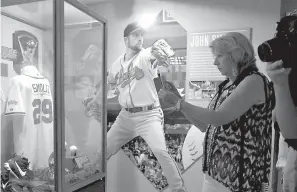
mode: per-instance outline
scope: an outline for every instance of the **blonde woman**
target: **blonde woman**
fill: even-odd
[[[249,40],[243,35],[239,33],[233,32],[225,35],[213,41],[210,47],[215,58],[214,64],[218,69],[222,75],[226,76],[226,80],[219,85],[219,90],[209,104],[208,108],[204,108],[192,105],[179,98],[170,92],[162,90],[159,93],[160,98],[169,105],[173,106],[184,114],[187,119],[198,128],[205,133],[203,168],[205,175],[202,192],[259,192],[263,190],[263,186],[267,186],[269,180],[271,153],[272,121],[272,110],[274,106],[274,93],[273,88],[266,77],[258,71],[255,61],[255,55],[253,47]]]

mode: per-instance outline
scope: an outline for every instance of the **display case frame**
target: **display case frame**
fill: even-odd
[[[68,192],[77,190],[90,184],[101,178],[100,175],[96,177],[96,176],[78,183],[67,188],[66,188],[64,180],[65,171],[64,167],[63,157],[65,157],[64,149],[65,137],[64,120],[65,118],[64,99],[64,80],[64,34],[60,32],[64,30],[64,2],[66,2],[104,24],[104,44],[103,51],[104,49],[103,59],[104,63],[102,73],[102,77],[105,77],[107,74],[107,65],[106,67],[107,59],[107,20],[100,16],[96,13],[91,10],[86,6],[82,4],[76,0],[65,0],[63,1],[54,1],[54,37],[55,59],[55,87],[56,91],[55,96],[55,103],[57,111],[55,115],[57,119],[55,127],[56,132],[55,134],[55,138],[57,142],[55,142],[55,162],[57,162],[55,182],[56,184],[56,191],[64,191]],[[103,149],[103,159],[102,163],[103,171],[106,175],[106,149],[107,117],[107,110],[106,105],[107,99],[107,93],[106,86],[103,86],[102,91],[106,97],[102,97],[102,111],[101,116],[103,127],[103,137],[102,141]],[[102,78],[102,84],[106,85],[106,78]]]
[[[54,104],[54,150],[55,172],[55,192],[66,192],[75,191],[101,179],[106,176],[106,145],[107,123],[107,91],[106,86],[102,86],[102,94],[104,95],[101,99],[102,106],[101,107],[102,140],[102,159],[101,165],[103,172],[87,179],[69,186],[66,185],[65,180],[65,165],[64,161],[65,155],[64,147],[65,139],[65,122],[64,81],[65,76],[64,71],[64,44],[65,40],[64,33],[65,26],[64,19],[64,4],[65,2],[71,5],[80,11],[93,18],[103,24],[103,53],[102,57],[103,62],[101,76],[102,74],[102,85],[106,85],[106,81],[107,71],[107,20],[99,15],[77,0],[53,0],[53,39],[54,61],[53,68],[54,66],[54,92],[53,96]],[[44,1],[45,0],[2,0],[0,8],[8,6]],[[1,15],[4,15],[36,28],[42,29],[42,28],[20,18],[15,17],[6,14],[1,11]]]

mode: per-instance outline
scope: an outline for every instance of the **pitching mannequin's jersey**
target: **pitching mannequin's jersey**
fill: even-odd
[[[128,61],[124,61],[124,54],[118,58],[112,66],[109,72],[108,79],[109,84],[115,84],[119,92],[119,102],[121,106],[126,108],[139,107],[147,106],[152,104],[159,105],[159,101],[158,96],[155,85],[153,79],[157,77],[157,67],[154,67],[152,63],[155,60],[152,56],[150,52],[150,48],[146,48],[148,49],[143,49],[135,56]]]
[[[54,145],[53,136],[53,103],[49,81],[40,74],[36,67],[32,66],[26,66],[21,71],[21,75],[16,76],[11,79],[11,83],[8,94],[5,112],[6,115],[21,115],[25,118],[22,127],[13,126],[15,151],[18,155],[22,155],[28,158],[30,165],[33,169],[39,168],[48,167],[48,159],[53,150]]]

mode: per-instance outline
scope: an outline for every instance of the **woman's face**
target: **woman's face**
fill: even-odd
[[[227,76],[232,76],[233,74],[233,69],[232,71],[233,66],[233,62],[231,58],[231,55],[229,53],[225,53],[223,54],[219,54],[215,56],[215,58],[214,65],[217,66],[218,69],[221,73],[223,75],[229,77]]]

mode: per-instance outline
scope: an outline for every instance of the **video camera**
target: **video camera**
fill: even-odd
[[[266,62],[273,62],[278,60],[282,60],[285,68],[295,68],[297,65],[297,14],[293,14],[288,16],[283,17],[280,21],[281,22],[277,22],[277,29],[276,27],[277,32],[275,35],[275,37],[262,43],[262,44],[258,46],[258,54],[261,61]]]

